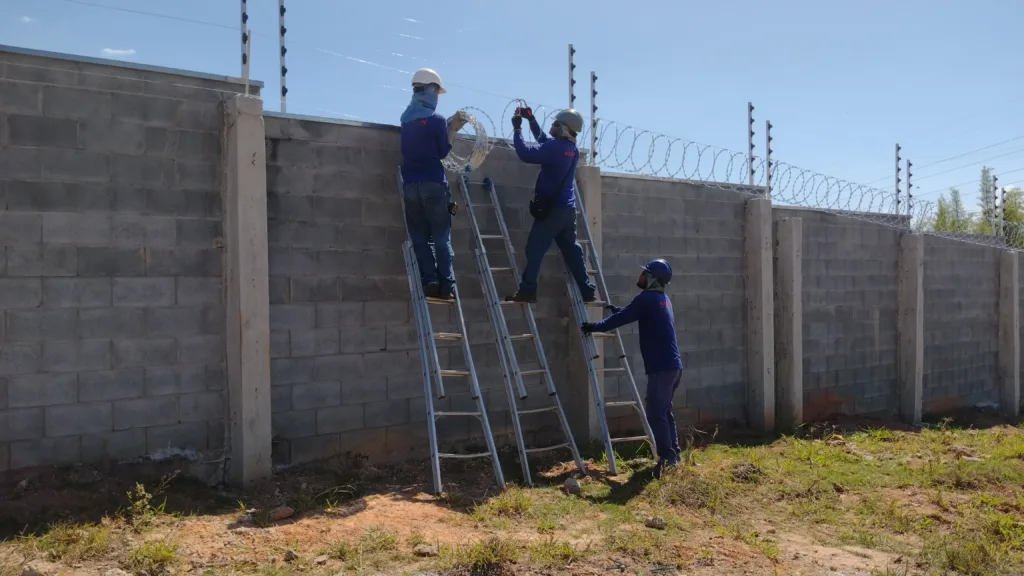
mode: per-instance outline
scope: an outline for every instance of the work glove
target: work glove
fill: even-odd
[[[519,113],[522,117],[531,122],[535,120],[535,118],[531,108],[527,106],[519,108]]]
[[[459,209],[459,205],[454,201],[450,201],[448,204],[448,212],[451,216],[455,216]]]
[[[518,114],[514,114],[512,117],[512,125],[515,130],[521,130],[523,120],[522,116]]]
[[[609,304],[605,306],[605,309],[612,313],[617,313],[621,311],[621,308],[610,304]]]
[[[581,325],[581,331],[585,334],[592,334],[595,330],[595,324],[588,322]]]

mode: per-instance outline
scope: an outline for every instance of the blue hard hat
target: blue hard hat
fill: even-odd
[[[672,269],[669,263],[665,259],[651,259],[646,265],[641,267],[647,272],[663,286],[667,285],[671,281],[672,275]]]

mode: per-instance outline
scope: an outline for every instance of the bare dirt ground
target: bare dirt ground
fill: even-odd
[[[588,462],[587,475],[576,474],[570,461],[537,463],[537,487],[495,489],[487,464],[445,466],[446,493],[430,495],[426,462],[377,469],[352,456],[281,472],[257,490],[245,494],[213,489],[177,475],[174,461],[145,467],[118,465],[103,473],[88,467],[36,470],[9,476],[0,485],[0,576],[162,574],[367,574],[572,575],[631,574],[852,576],[857,575],[1024,574],[1024,428],[985,416],[970,415],[915,431],[857,419],[808,425],[798,435],[772,439],[718,438],[713,431],[688,431],[686,463],[656,480],[642,451],[620,454],[620,474],[611,477],[599,454]],[[506,475],[519,470],[513,453],[504,454]],[[579,493],[566,493],[562,484],[568,477],[578,480]]]

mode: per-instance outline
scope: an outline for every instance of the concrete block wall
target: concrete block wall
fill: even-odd
[[[35,52],[0,50],[0,431],[0,469],[135,457],[167,447],[203,450],[224,446],[224,311],[221,285],[220,106],[226,94],[242,90],[237,83],[142,67],[133,68],[99,61],[73,61]]]
[[[810,420],[836,414],[894,415],[898,412],[897,361],[897,301],[900,230],[862,220],[814,210],[785,208],[773,208],[773,218],[796,217],[803,220],[802,269],[804,418]]]
[[[750,195],[680,182],[606,174],[602,176],[604,232],[602,265],[615,305],[626,305],[637,293],[638,267],[654,257],[665,257],[675,270],[668,292],[672,298],[678,341],[684,364],[683,379],[674,401],[680,425],[731,420],[745,422],[746,378],[744,300],[744,203]],[[621,330],[638,387],[643,395],[646,386],[636,324]],[[605,387],[607,399],[629,399],[626,377],[606,375]],[[634,415],[623,410],[614,426],[623,429],[636,429],[640,424]],[[605,342],[606,357],[614,346]],[[617,361],[609,359],[606,366],[618,366]]]
[[[999,249],[971,244],[934,236],[925,236],[924,291],[925,309],[924,324],[925,352],[922,401],[924,414],[942,413],[961,408],[969,408],[981,403],[996,403],[999,399],[997,382],[999,273]]]
[[[272,358],[272,405],[276,463],[297,463],[351,451],[367,453],[379,461],[426,455],[426,412],[420,362],[401,247],[406,235],[396,173],[401,159],[397,127],[365,127],[268,115],[266,119]],[[502,374],[471,251],[475,248],[465,208],[452,223],[456,273],[474,360],[495,436],[505,441],[511,430]],[[489,175],[498,182],[505,219],[518,252],[522,250],[530,221],[526,208],[537,171],[517,161],[510,149],[495,149],[474,176],[475,183]],[[567,299],[556,250],[543,272],[540,299],[535,311],[556,382],[565,379]],[[478,422],[459,416],[438,421],[440,445],[468,443],[482,439]],[[474,411],[466,381],[446,378],[447,398],[434,402],[437,410]],[[441,367],[457,369],[465,367],[461,347],[438,345]],[[437,331],[457,332],[453,311],[431,306]],[[476,212],[486,231],[497,232],[495,215],[482,207]],[[528,431],[544,430],[553,422],[523,422]],[[539,382],[531,382],[531,401],[543,401]],[[451,180],[452,196],[466,207],[456,180]],[[498,279],[499,290],[514,291],[514,281]],[[478,204],[486,199],[481,186],[471,188]],[[517,323],[512,311],[508,315],[513,334]],[[532,357],[524,354],[522,364],[529,368]],[[494,260],[492,266],[505,266],[505,260]]]

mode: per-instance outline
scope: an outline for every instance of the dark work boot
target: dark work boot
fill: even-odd
[[[430,298],[438,298],[440,295],[440,286],[438,282],[429,282],[424,287],[424,291],[425,297]]]
[[[583,302],[588,303],[597,301],[597,297],[596,290],[592,291],[581,291],[581,295]]]
[[[537,297],[536,292],[531,292],[522,290],[518,290],[517,292],[505,298],[505,302],[511,302],[526,303],[530,304],[537,303]]]
[[[439,289],[439,293],[438,298],[444,300],[455,300],[454,286],[447,286]]]

